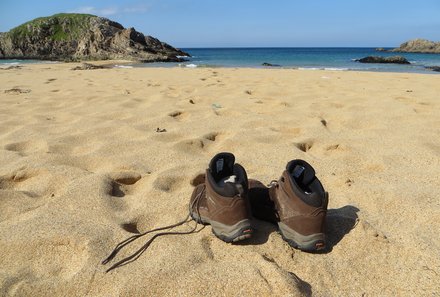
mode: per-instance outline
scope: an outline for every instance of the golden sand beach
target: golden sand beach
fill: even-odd
[[[313,71],[286,69],[182,68],[152,68],[71,70],[76,64],[28,64],[16,69],[0,69],[0,296],[440,296],[440,75],[335,71]],[[329,195],[327,222],[328,250],[318,254],[302,252],[291,247],[281,238],[273,224],[254,220],[255,237],[239,244],[228,244],[213,236],[210,225],[194,235],[158,237],[137,261],[107,273],[101,262],[119,242],[135,233],[175,223],[188,215],[188,204],[193,188],[190,181],[205,170],[211,158],[222,150],[234,153],[237,162],[246,168],[248,176],[266,184],[280,176],[288,161],[301,158],[312,164]],[[135,251],[149,239],[148,235],[121,250],[115,261]],[[174,229],[184,231],[192,228],[193,222]]]

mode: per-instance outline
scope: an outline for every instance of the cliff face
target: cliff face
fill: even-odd
[[[65,60],[88,60],[121,59],[134,60],[146,62],[161,61],[180,61],[179,56],[189,56],[188,54],[150,36],[146,36],[132,28],[125,28],[120,24],[105,18],[84,14],[57,14],[50,17],[39,18],[21,25],[5,33],[0,33],[0,58],[5,59],[15,58],[24,59]]]
[[[400,45],[401,46],[390,51],[395,52],[404,52],[425,53],[440,53],[440,42],[435,42],[423,39],[415,39],[406,42]]]

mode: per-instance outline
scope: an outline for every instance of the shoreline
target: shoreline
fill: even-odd
[[[186,64],[170,62],[164,62],[142,63],[126,60],[107,60],[85,61],[76,62],[38,61],[34,63],[21,63],[17,62],[5,63],[2,64],[0,59],[0,70],[5,69],[11,66],[44,65],[56,64],[60,65],[64,64],[77,66],[85,63],[90,64],[94,64],[100,66],[114,66],[108,68],[137,68],[160,69],[171,69],[175,68],[188,69],[240,69],[284,70],[315,71],[351,72],[372,73],[384,73],[407,74],[419,74],[438,75],[440,72],[432,70],[410,71],[396,71],[382,70],[360,69],[353,69],[329,67],[296,67],[282,66],[278,67],[258,66],[227,66],[205,65],[195,65],[190,62],[188,62],[190,66]]]
[[[378,52],[373,48],[291,48],[286,48],[194,48],[184,48],[192,56],[184,62],[162,62],[142,63],[138,61],[122,61],[124,65],[131,67],[159,67],[170,68],[177,67],[200,68],[244,68],[259,69],[274,68],[316,70],[350,71],[375,72],[406,73],[432,73],[436,74],[437,70],[436,65],[440,65],[440,55],[436,56],[414,53],[403,53],[402,56],[411,63],[407,65],[388,63],[360,63],[356,61],[364,57],[371,56],[382,56],[386,57],[396,55],[392,53],[386,53]],[[92,63],[117,64],[121,60],[115,60],[93,61],[77,61],[75,62]],[[47,62],[34,61],[38,63],[51,63]],[[21,61],[14,60],[16,63]],[[271,65],[276,66],[280,67],[271,67]],[[29,63],[25,61],[23,64]]]

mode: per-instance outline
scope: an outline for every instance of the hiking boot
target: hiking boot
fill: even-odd
[[[235,158],[233,154],[229,153],[218,153],[210,162],[209,167],[206,171],[205,182],[196,186],[190,200],[190,215],[196,222],[204,224],[210,224],[213,232],[217,237],[226,242],[236,242],[251,237],[253,231],[251,227],[249,210],[248,209],[248,181],[246,172],[242,166],[235,163]]]
[[[317,251],[325,248],[325,220],[328,202],[328,193],[324,191],[322,184],[315,175],[315,172],[311,165],[302,160],[292,160],[287,164],[286,169],[278,181],[272,183],[272,187],[269,188],[269,194],[270,198],[274,203],[275,212],[278,218],[278,224],[281,235],[290,245],[304,251]]]

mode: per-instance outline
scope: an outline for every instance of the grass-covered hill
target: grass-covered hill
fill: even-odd
[[[0,33],[0,58],[7,59],[15,58],[26,59],[71,60],[124,59],[146,61],[178,61],[179,57],[187,54],[150,36],[146,36],[132,28],[125,28],[120,24],[108,19],[88,14],[62,13],[47,17],[41,17],[25,23],[5,33]]]

